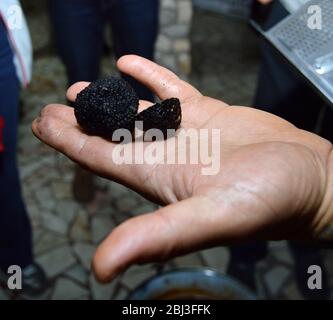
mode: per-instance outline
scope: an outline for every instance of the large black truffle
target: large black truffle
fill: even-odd
[[[138,109],[139,103],[139,99],[133,88],[123,79],[112,77],[101,79],[93,82],[86,88],[78,94],[74,105],[76,118],[80,126],[88,133],[92,135],[97,135],[108,139],[112,139],[113,132],[118,129],[127,129],[132,132],[135,125],[135,119]]]
[[[144,110],[136,116],[136,121],[143,121],[143,130],[146,131],[150,129],[158,129],[162,131],[165,137],[168,129],[172,129],[177,130],[181,123],[182,117],[181,105],[179,99],[175,98],[170,98],[154,105]]]

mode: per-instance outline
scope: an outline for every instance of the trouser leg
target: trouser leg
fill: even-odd
[[[111,2],[113,4],[108,11],[108,19],[110,20],[112,28],[115,51],[117,58],[127,54],[134,54],[153,60],[155,43],[157,38],[158,30],[159,0],[142,0],[138,1],[134,0],[118,0]],[[123,75],[126,80],[129,81],[141,99],[153,101],[153,94],[146,88],[130,77]]]
[[[18,118],[19,83],[17,78],[13,61],[13,54],[9,45],[6,29],[0,20],[0,116],[4,118],[5,122],[4,135],[3,137],[5,149],[4,153],[0,154],[0,267],[5,270],[10,265],[18,265],[23,268],[32,263],[33,256],[32,253],[31,228],[21,193],[21,189],[16,157],[17,149],[17,140]]]

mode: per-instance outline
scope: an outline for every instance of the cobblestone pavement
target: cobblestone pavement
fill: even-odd
[[[47,46],[47,40],[44,33],[37,32],[35,19],[31,18],[35,46],[37,50],[33,82],[28,92],[23,92],[23,114],[19,132],[19,159],[24,196],[26,200],[34,230],[34,248],[37,261],[44,267],[47,273],[49,287],[47,291],[38,297],[11,294],[0,288],[0,299],[123,299],[141,282],[151,276],[167,269],[186,266],[207,266],[225,272],[229,259],[229,251],[225,248],[217,248],[203,251],[174,259],[163,264],[154,264],[133,267],[109,285],[99,285],[91,274],[90,263],[93,252],[100,241],[118,224],[130,217],[156,209],[156,205],[120,185],[99,178],[97,196],[93,203],[84,206],[77,203],[73,198],[71,190],[71,183],[73,176],[73,163],[69,160],[38,141],[31,135],[30,124],[43,105],[53,102],[65,102],[64,94],[66,85],[64,70],[59,60]],[[224,18],[218,15],[196,10],[194,14],[194,22],[192,36],[194,68],[192,82],[208,95],[225,100],[230,103],[251,105],[258,66],[258,57],[255,40],[245,23]],[[295,283],[294,264],[285,242],[270,243],[269,256],[257,267],[256,274],[260,298],[301,299],[300,294]],[[332,272],[333,253],[322,252],[328,270]],[[103,67],[104,73],[114,73],[114,62],[104,59]],[[333,284],[333,273],[329,281]],[[42,15],[39,21],[47,19]]]

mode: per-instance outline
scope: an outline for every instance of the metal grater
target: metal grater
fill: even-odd
[[[306,4],[299,10],[285,19],[268,31],[263,33],[266,38],[288,59],[333,106],[333,0],[313,0]],[[316,5],[320,6],[322,14],[322,30],[313,30],[307,26],[310,15],[307,8],[312,5]]]
[[[228,15],[233,17],[244,18],[248,18],[250,14],[250,8],[253,0],[193,0],[194,4],[198,7],[205,9],[214,11]]]

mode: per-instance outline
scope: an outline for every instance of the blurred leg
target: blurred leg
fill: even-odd
[[[153,61],[154,55],[154,49],[158,31],[159,1],[155,0],[116,0],[109,3],[108,17],[110,20],[112,27],[115,51],[117,58],[127,54],[137,54]],[[153,101],[153,95],[150,91],[128,76],[124,76],[132,85],[142,100],[143,99]]]
[[[53,25],[55,41],[60,55],[66,67],[69,85],[79,81],[94,81],[99,77],[100,67],[100,60],[103,52],[104,36],[104,18],[100,0],[49,0],[49,8],[51,20]],[[85,203],[93,200],[95,195],[94,175],[78,166],[75,168],[75,177],[73,183],[73,194],[77,201]]]
[[[19,88],[19,83],[17,78],[13,61],[13,56],[8,41],[4,25],[0,19],[0,115],[5,119],[4,138],[5,151],[0,156],[0,267],[6,270],[9,265],[17,264],[23,268],[32,263],[31,229],[26,210],[21,194],[20,183],[16,159],[17,145],[18,110]]]
[[[267,254],[267,243],[265,242],[261,242],[257,241],[259,242],[253,242],[249,243],[230,247],[230,256],[231,260],[234,260],[246,262],[257,262],[265,258]]]
[[[66,67],[69,83],[70,84],[80,81],[92,81],[98,78],[100,69],[100,61],[103,51],[103,46],[104,22],[100,0],[49,0],[49,9],[51,20],[53,27],[55,41],[60,55]]]
[[[230,262],[228,266],[227,273],[237,279],[255,292],[256,291],[255,270],[256,263],[265,258],[267,254],[267,243],[258,241],[246,244],[234,246],[230,247]]]

